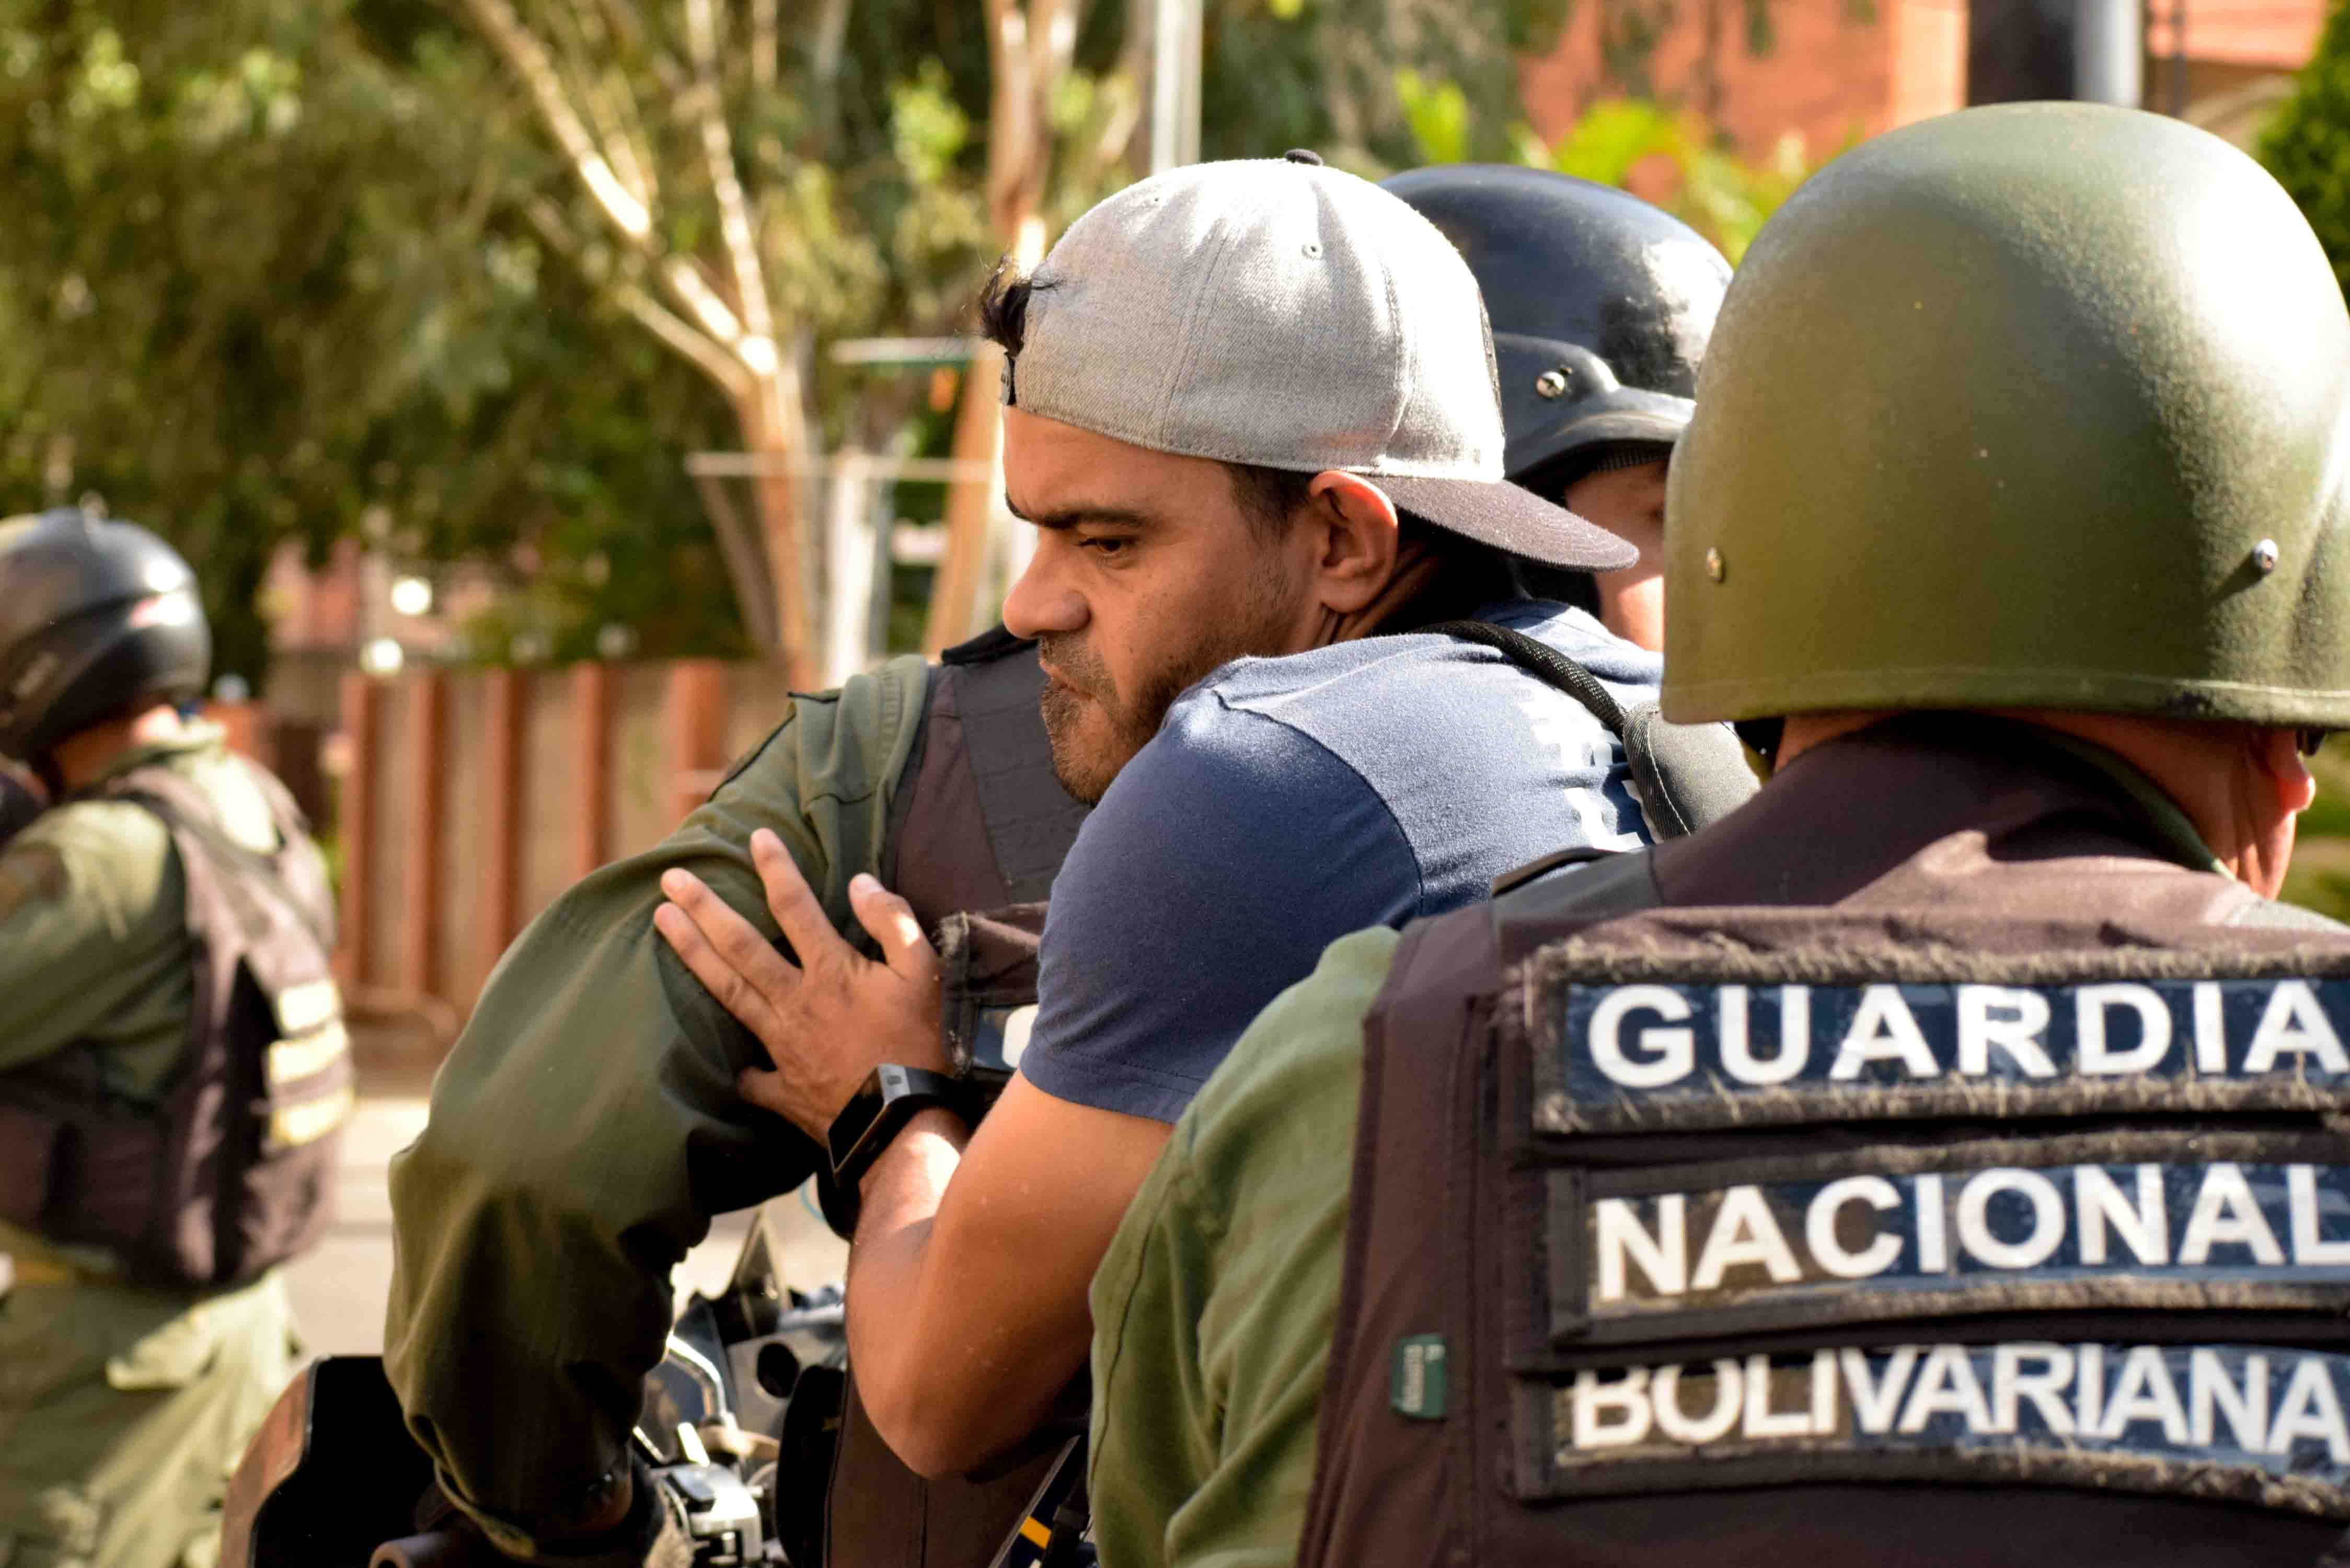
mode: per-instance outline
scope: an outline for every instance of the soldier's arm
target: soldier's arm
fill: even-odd
[[[1133,1565],[1212,1562],[1229,1568],[1273,1568],[1294,1562],[1315,1470],[1317,1425],[1341,1291],[1352,1155],[1361,1085],[1362,1025],[1386,979],[1399,937],[1385,928],[1344,938],[1327,950],[1315,973],[1277,998],[1248,1030],[1176,1127],[1171,1143],[1121,1223],[1090,1289],[1094,1397],[1090,1460],[1096,1537],[1104,1561]]]
[[[910,658],[850,682],[837,698],[804,698],[767,743],[661,846],[595,872],[537,919],[500,962],[433,1090],[429,1127],[391,1166],[396,1265],[386,1328],[386,1366],[416,1437],[438,1464],[443,1484],[508,1550],[588,1532],[613,1503],[644,1374],[660,1356],[671,1315],[671,1271],[718,1213],[748,1206],[797,1183],[816,1158],[812,1145],[736,1094],[736,1073],[764,1059],[756,1042],[689,974],[652,928],[662,871],[687,867],[772,937],[775,931],[746,845],[757,826],[778,832],[834,921],[847,923],[847,882],[878,863],[889,799],[913,741],[926,676]]]
[[[0,1071],[36,1061],[76,1042],[120,1010],[127,987],[151,982],[168,959],[182,911],[169,898],[169,833],[152,815],[130,805],[82,804],[55,811],[0,848]]]

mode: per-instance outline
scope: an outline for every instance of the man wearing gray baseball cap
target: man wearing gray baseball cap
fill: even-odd
[[[744,1093],[831,1145],[863,1202],[848,1287],[851,1355],[866,1409],[896,1452],[925,1474],[964,1472],[1034,1431],[1087,1355],[1089,1277],[1176,1118],[1253,1015],[1347,929],[1404,921],[1482,898],[1493,877],[1565,843],[1604,849],[1638,843],[1643,823],[1617,741],[1582,701],[1466,637],[1420,629],[1465,619],[1521,635],[1583,666],[1601,703],[1648,701],[1659,661],[1565,606],[1517,597],[1510,556],[1599,571],[1631,564],[1629,545],[1503,478],[1503,433],[1484,311],[1467,265],[1425,218],[1378,188],[1300,156],[1193,167],[1143,182],[1092,209],[1027,278],[999,275],[983,313],[1004,349],[1006,500],[1039,533],[1035,558],[1005,603],[1006,626],[1039,641],[1055,768],[1073,794],[1098,803],[1055,882],[1039,957],[1038,1011],[1016,1074],[982,1127],[951,1091],[921,1087],[947,1070],[937,959],[902,902],[867,878],[851,898],[883,961],[860,959],[833,934],[780,846],[753,845],[795,964],[688,877],[656,921],[691,969],[761,1035],[777,1071],[745,1075]]]

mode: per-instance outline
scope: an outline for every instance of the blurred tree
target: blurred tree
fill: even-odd
[[[2297,76],[2293,95],[2277,109],[2259,141],[2259,156],[2301,207],[2316,232],[2345,287],[2350,289],[2350,4],[2332,5],[2313,56]]]
[[[465,12],[525,90],[567,177],[538,186],[531,210],[539,232],[612,302],[706,377],[734,408],[740,441],[758,461],[757,528],[735,527],[727,545],[760,639],[798,653],[810,649],[804,475],[845,417],[816,350],[829,338],[887,329],[921,333],[962,327],[971,290],[997,254],[1033,263],[1058,227],[1145,164],[1140,113],[1151,30],[1152,0],[995,0],[958,7],[904,0],[827,0],[786,12],[774,0],[687,0],[660,8],[626,0],[464,0]],[[1411,130],[1394,91],[1399,60],[1461,85],[1480,106],[1515,105],[1518,58],[1553,44],[1574,0],[1402,0],[1373,8],[1328,0],[1208,0],[1204,31],[1204,156],[1263,156],[1313,144],[1342,164],[1375,172],[1412,157]],[[949,550],[934,587],[930,644],[960,635],[979,587],[991,485],[964,484],[949,500]],[[977,464],[993,458],[995,366],[984,349],[964,378],[953,452]],[[1672,0],[1596,0],[1615,24],[1669,14]]]
[[[1085,16],[1076,0],[989,0],[978,18],[907,3],[859,5],[830,0],[785,15],[776,0],[685,0],[672,8],[618,0],[465,0],[465,11],[521,86],[569,176],[561,186],[541,182],[527,206],[536,229],[621,310],[705,377],[733,410],[740,444],[754,459],[754,529],[717,517],[754,632],[806,681],[816,672],[804,515],[811,459],[827,446],[806,385],[818,340],[923,312],[939,262],[968,275],[970,257],[1021,245],[1043,226],[1057,175],[1060,194],[1097,184],[1133,124],[1132,91],[1077,67]],[[973,167],[970,130],[976,118],[989,129],[984,168]],[[1082,173],[1055,158],[1061,140],[1090,150]]]
[[[495,76],[473,68],[450,22],[427,6],[339,0],[72,0],[0,6],[0,504],[16,510],[90,492],[169,534],[200,566],[218,639],[217,670],[264,679],[267,639],[255,593],[277,544],[294,538],[317,552],[369,519],[390,519],[391,546],[411,555],[500,551],[560,517],[574,530],[624,533],[648,516],[700,522],[675,448],[705,441],[723,411],[655,358],[613,354],[585,289],[537,265],[538,242],[500,197],[503,163],[529,149]],[[673,618],[646,639],[724,649],[730,619],[722,580],[716,602],[685,590],[663,600]]]

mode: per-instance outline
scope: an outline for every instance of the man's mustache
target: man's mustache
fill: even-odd
[[[1105,662],[1075,634],[1049,634],[1037,639],[1040,663],[1054,680],[1077,692],[1099,701],[1107,698],[1114,690]]]

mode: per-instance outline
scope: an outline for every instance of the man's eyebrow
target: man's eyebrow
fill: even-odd
[[[1039,516],[1033,516],[1020,508],[1007,493],[1004,499],[1005,509],[1015,518],[1044,530],[1065,531],[1087,523],[1144,528],[1155,526],[1160,520],[1151,514],[1120,506],[1077,504],[1056,509]]]

